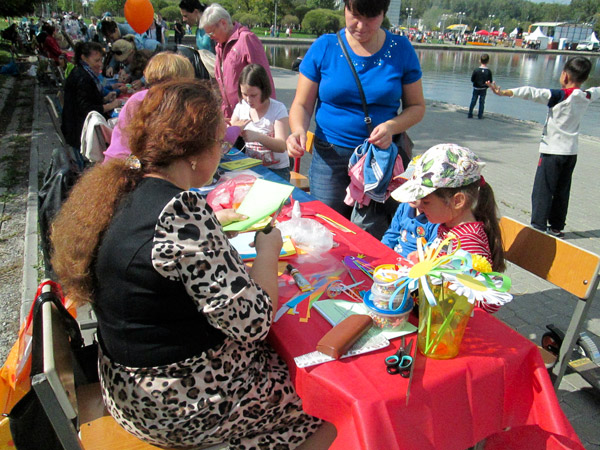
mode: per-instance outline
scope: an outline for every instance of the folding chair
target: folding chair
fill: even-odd
[[[48,111],[56,133],[61,143],[65,147],[67,147],[66,141],[62,132],[61,128],[60,117],[56,105],[50,96],[46,94],[45,100]]]
[[[529,272],[576,296],[578,300],[559,352],[558,362],[554,367],[553,372],[556,376],[554,385],[557,390],[572,356],[572,351],[579,336],[580,331],[591,305],[598,286],[600,266],[600,260],[599,256],[565,241],[558,239],[508,217],[502,217],[500,224],[506,259]]]
[[[294,167],[293,171],[290,171],[290,184],[304,191],[309,192],[309,182],[308,178],[300,173],[300,166],[301,158],[294,158]],[[307,134],[306,151],[311,154],[313,150],[314,140],[314,133],[309,131]]]

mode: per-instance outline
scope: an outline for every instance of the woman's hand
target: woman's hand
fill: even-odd
[[[111,68],[110,66],[106,68],[106,77],[108,78],[112,78],[114,74],[114,70],[112,66]]]
[[[223,209],[215,212],[215,214],[220,223],[223,227],[232,223],[235,222],[247,219],[248,217],[244,215],[238,213],[233,209]]]
[[[368,140],[370,143],[382,149],[386,149],[392,144],[393,134],[389,125],[385,122],[375,127]]]
[[[273,227],[269,233],[266,233],[259,231],[256,234],[255,240],[255,244],[257,255],[260,254],[268,256],[274,256],[278,259],[283,243],[282,235],[279,229]]]
[[[296,131],[292,133],[287,137],[286,142],[287,151],[289,156],[293,158],[300,158],[304,155],[305,151],[307,137],[305,132]]]

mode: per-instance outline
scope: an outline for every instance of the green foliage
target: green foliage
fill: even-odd
[[[261,19],[258,15],[250,13],[241,12],[234,14],[233,19],[238,22],[251,28],[252,28],[261,23]]]
[[[281,23],[287,25],[298,25],[300,22],[299,18],[295,16],[290,14],[286,14],[281,20]]]
[[[340,29],[340,16],[331,10],[323,9],[317,9],[308,12],[305,16],[302,22],[302,27],[304,30],[308,30],[318,35],[326,33],[333,33]]]
[[[170,5],[159,10],[160,13],[166,21],[171,22],[172,22],[178,19],[181,19],[181,12],[179,7],[174,5]]]
[[[294,10],[296,16],[299,18],[300,22],[304,19],[305,15],[312,9],[305,4],[303,5],[297,6]]]
[[[165,0],[151,0],[151,3],[153,7],[155,12],[158,11],[162,10],[164,8],[171,6],[176,6],[178,5],[173,3]]]
[[[327,9],[332,10],[337,9],[336,4],[337,2],[334,0],[309,0],[305,3],[312,9]]]
[[[110,12],[114,16],[120,15],[121,16],[123,15],[125,0],[96,0],[93,4],[93,9],[94,13],[97,17],[101,17],[104,12]]]

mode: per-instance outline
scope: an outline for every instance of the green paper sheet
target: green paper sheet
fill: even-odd
[[[255,223],[263,219],[276,211],[291,194],[294,188],[293,186],[269,181],[262,179],[257,179],[246,195],[244,199],[236,211],[241,214],[248,216],[248,219],[241,221],[232,223],[222,228],[226,231],[245,231]]]
[[[253,167],[262,164],[262,161],[259,159],[251,158],[247,157],[249,158],[244,158],[222,163],[220,165],[222,168],[233,171],[237,170],[241,170]]]

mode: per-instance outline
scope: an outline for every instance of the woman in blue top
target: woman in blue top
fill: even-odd
[[[292,133],[287,140],[288,155],[299,158],[304,152],[306,144],[306,134],[315,105],[316,135],[313,156],[309,173],[311,194],[350,219],[352,208],[344,204],[345,190],[349,183],[348,168],[349,159],[356,146],[361,145],[365,139],[380,148],[388,148],[392,142],[393,135],[403,132],[422,120],[425,112],[425,102],[422,90],[420,65],[416,54],[409,41],[404,37],[394,35],[380,28],[389,5],[389,0],[344,0],[346,28],[341,31],[341,36],[360,79],[373,123],[373,132],[369,134],[364,119],[362,104],[354,77],[334,34],[325,35],[316,40],[301,63],[296,95],[290,110],[289,120]],[[384,204],[377,204],[380,214],[386,216],[382,234],[387,228],[394,213],[393,209],[387,212]]]

